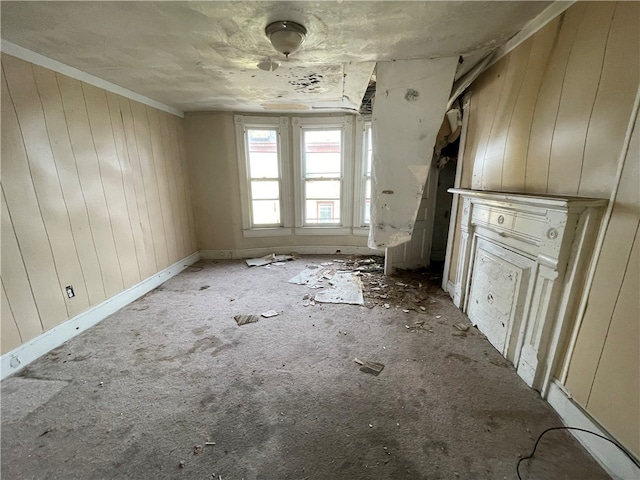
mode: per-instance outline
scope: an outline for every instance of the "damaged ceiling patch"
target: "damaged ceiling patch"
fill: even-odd
[[[321,85],[320,85],[324,77],[322,74],[312,73],[304,76],[300,78],[289,80],[289,85],[293,86],[296,91],[301,92],[315,93],[323,91]]]
[[[458,63],[458,56],[426,60],[402,60],[378,63],[376,70],[377,89],[385,94],[377,97],[374,105],[372,121],[373,159],[371,201],[371,226],[368,247],[379,249],[397,246],[410,240],[432,159],[436,138],[442,122]],[[430,112],[426,117],[423,112]]]

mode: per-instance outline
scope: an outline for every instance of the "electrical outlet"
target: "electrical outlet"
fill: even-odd
[[[67,286],[66,288],[65,286],[66,293],[68,297],[69,298],[73,298],[75,295],[74,291],[72,286]]]

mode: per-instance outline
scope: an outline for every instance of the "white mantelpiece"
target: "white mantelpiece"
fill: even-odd
[[[468,314],[470,319],[499,351],[516,366],[518,374],[545,397],[565,346],[566,335],[574,321],[587,266],[589,262],[606,201],[601,199],[450,189],[449,192],[460,195],[463,199],[456,281],[453,296],[454,303]]]

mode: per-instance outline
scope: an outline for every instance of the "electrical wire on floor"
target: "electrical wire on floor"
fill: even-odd
[[[600,434],[584,429],[576,427],[568,427],[564,426],[562,427],[554,427],[544,430],[538,437],[534,445],[532,452],[527,456],[523,457],[517,462],[516,471],[518,479],[523,480],[520,474],[520,464],[525,460],[533,458],[537,448],[542,438],[547,432],[555,430],[573,430],[594,435],[611,443],[619,449],[640,469],[640,464],[622,445],[615,441]]]

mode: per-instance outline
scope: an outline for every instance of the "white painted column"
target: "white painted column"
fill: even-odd
[[[458,57],[433,59],[401,60],[378,63],[376,92],[372,120],[373,153],[371,223],[369,247],[379,249],[392,247],[410,241],[414,224],[429,171],[436,138],[445,113],[458,62]]]

